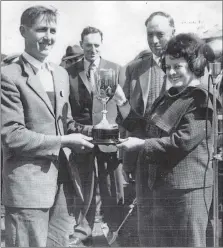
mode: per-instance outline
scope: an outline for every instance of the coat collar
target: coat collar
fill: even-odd
[[[89,67],[92,63],[88,61],[84,58],[84,67],[85,71],[88,71],[89,69]],[[101,59],[102,58],[97,58],[99,59],[95,60],[93,64],[94,64],[96,68],[99,68],[100,63]]]
[[[83,83],[87,89],[90,95],[91,93],[91,88],[88,81],[86,74],[86,72],[84,68],[84,59],[82,59],[82,60],[78,62],[77,67],[78,67],[79,75],[82,80]]]
[[[26,52],[24,51],[22,55],[28,63],[32,65],[32,67],[34,67],[37,71],[41,69],[41,67],[45,65],[48,70],[52,71],[53,69],[53,68],[48,60],[46,59],[42,62],[38,60]]]
[[[24,73],[26,74],[27,78],[27,85],[42,99],[53,116],[55,116],[55,114],[51,103],[48,96],[43,87],[37,75],[36,74],[36,68],[30,65],[26,59],[22,56],[20,56],[19,60],[22,66],[23,72]],[[59,90],[60,92],[58,81],[60,81],[60,77],[58,74],[57,70],[52,70],[51,72],[54,83],[56,98],[56,103],[58,103],[59,97]],[[52,63],[50,66],[52,67]]]
[[[90,95],[91,93],[91,88],[88,81],[86,74],[86,72],[84,68],[84,58],[78,62],[77,63],[76,65],[78,69],[80,78],[82,79],[82,81],[87,89]],[[103,68],[105,68],[106,67],[107,61],[102,58],[101,57],[98,69]]]

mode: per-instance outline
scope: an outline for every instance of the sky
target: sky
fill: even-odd
[[[218,25],[222,28],[222,1],[1,1],[1,52],[5,54],[22,53],[24,49],[24,41],[20,34],[19,30],[20,18],[23,11],[27,8],[33,5],[37,5],[52,6],[58,9],[59,14],[57,40],[50,56],[50,60],[56,63],[60,63],[61,59],[65,52],[68,45],[79,44],[81,31],[87,26],[93,26],[99,28],[103,33],[104,37],[102,49],[102,57],[122,65],[124,65],[134,58],[141,50],[148,49],[146,37],[146,32],[145,21],[150,14],[155,11],[164,11],[170,14],[175,19],[176,33],[185,32],[196,32],[201,36],[204,31]]]

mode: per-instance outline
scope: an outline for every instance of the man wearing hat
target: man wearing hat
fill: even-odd
[[[80,46],[76,45],[72,46],[68,46],[66,50],[66,54],[63,56],[62,61],[60,65],[65,68],[67,68],[74,63],[75,63],[82,59],[83,57],[83,51]]]

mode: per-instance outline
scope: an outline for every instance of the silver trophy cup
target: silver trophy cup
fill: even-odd
[[[117,87],[118,79],[117,81],[117,76],[118,76],[115,70],[111,69],[101,69],[96,72],[96,74],[95,95],[101,102],[103,106],[102,115],[102,120],[98,124],[94,126],[92,131],[93,141],[96,144],[116,144],[118,141],[119,136],[119,132],[118,125],[116,124],[110,124],[107,119],[107,103],[114,95]]]

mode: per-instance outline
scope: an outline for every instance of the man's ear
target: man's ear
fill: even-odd
[[[22,24],[19,29],[20,29],[21,36],[22,35],[25,39],[25,31],[26,31],[24,26]]]

